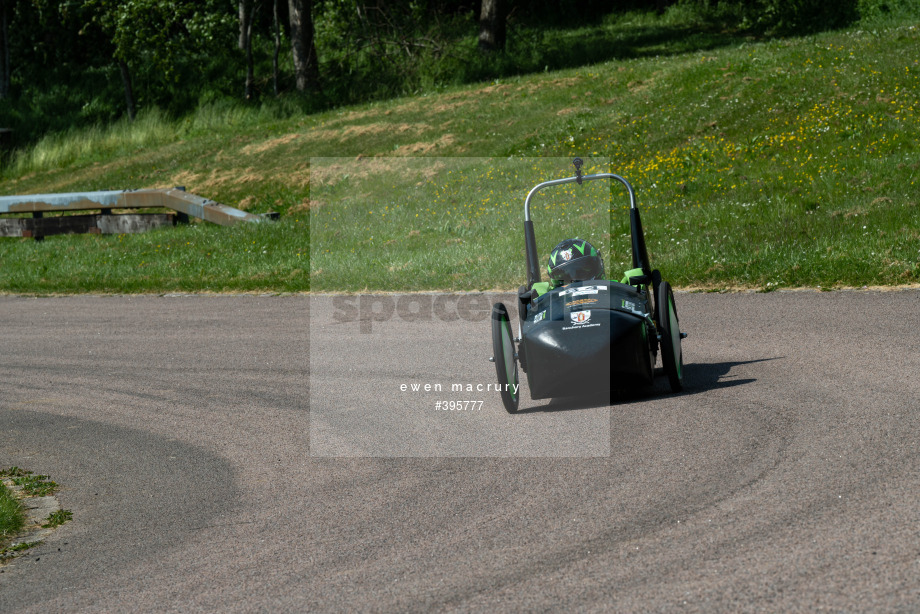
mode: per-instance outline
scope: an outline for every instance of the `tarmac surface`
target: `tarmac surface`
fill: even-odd
[[[0,297],[0,463],[50,475],[61,487],[57,499],[74,517],[29,553],[0,568],[0,612],[197,611],[769,611],[917,611],[920,596],[920,290],[676,295],[685,348],[685,393],[671,394],[662,376],[654,389],[607,401],[530,401],[525,386],[521,414],[507,415],[496,392],[477,389],[495,381],[488,316],[489,302],[433,295],[360,301],[357,297],[153,296]],[[440,401],[481,401],[480,409],[437,410]]]

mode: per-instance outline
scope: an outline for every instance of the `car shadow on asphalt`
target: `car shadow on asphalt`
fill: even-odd
[[[732,369],[739,366],[786,359],[784,356],[744,361],[734,361],[715,363],[692,363],[684,366],[684,390],[679,394],[695,394],[723,388],[728,388],[748,384],[758,380],[754,378],[734,378],[731,374]]]
[[[517,413],[521,414],[541,412],[555,412],[588,409],[620,405],[626,403],[640,403],[654,400],[666,395],[672,395],[666,375],[658,368],[654,386],[618,390],[602,391],[588,396],[555,398],[544,404],[520,409]],[[757,381],[756,378],[732,378],[731,373],[732,369],[739,366],[782,359],[786,357],[775,357],[745,361],[733,361],[714,363],[693,363],[684,365],[684,389],[675,395],[692,395],[719,389],[745,385]]]

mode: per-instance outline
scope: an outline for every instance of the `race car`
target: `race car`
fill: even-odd
[[[524,235],[528,282],[518,290],[518,335],[514,338],[507,308],[502,302],[494,304],[491,316],[493,355],[502,403],[509,414],[518,412],[521,390],[519,369],[527,374],[527,385],[531,399],[597,395],[619,389],[653,384],[659,354],[672,391],[679,392],[683,387],[683,362],[681,341],[687,335],[680,332],[678,315],[671,287],[649,263],[635,191],[626,178],[610,173],[582,175],[583,161],[575,158],[575,176],[542,182],[530,190],[524,203]],[[542,281],[533,222],[530,215],[531,200],[543,189],[573,183],[581,184],[597,180],[619,181],[628,191],[632,265],[619,281],[607,279],[601,254],[596,247],[581,239],[565,239],[552,250],[546,269],[548,280]]]

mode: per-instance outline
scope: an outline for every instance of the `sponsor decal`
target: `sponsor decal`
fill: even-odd
[[[596,303],[599,301],[595,298],[583,298],[581,299],[573,300],[566,303],[567,305],[571,307],[579,305],[591,305]]]
[[[590,309],[585,311],[579,311],[570,313],[570,317],[572,325],[579,325],[586,324],[590,321],[591,315]]]
[[[572,325],[567,327],[562,327],[562,331],[582,329],[601,326],[601,323],[591,323],[591,310],[584,310],[570,313],[570,320]]]
[[[625,310],[633,314],[642,318],[646,317],[647,314],[642,310],[640,309],[638,304],[632,302],[627,300],[621,300],[621,309]]]
[[[543,311],[535,315],[532,321],[534,323],[544,320],[546,315],[546,311]]]
[[[575,325],[566,327],[562,327],[561,330],[565,331],[572,330],[580,330],[595,327],[599,327],[602,325],[599,323],[592,323],[588,324]]]
[[[571,260],[573,253],[571,249],[567,249],[569,250],[563,250],[559,253],[563,259],[563,260],[567,261]]]
[[[564,290],[559,293],[560,296],[583,294],[597,294],[599,290],[607,290],[607,285],[599,285],[595,286],[583,286]]]

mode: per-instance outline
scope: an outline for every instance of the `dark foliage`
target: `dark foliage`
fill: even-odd
[[[505,0],[507,41],[503,47],[485,55],[477,49],[481,0],[303,0],[312,10],[318,56],[318,86],[300,94],[296,91],[287,0],[277,3],[282,49],[274,82],[274,2],[255,2],[252,27],[254,75],[249,102],[243,99],[247,57],[237,44],[239,28],[236,2],[225,0],[0,0],[8,18],[10,89],[0,101],[0,128],[13,128],[15,145],[28,144],[46,133],[111,122],[127,114],[124,74],[129,76],[137,110],[156,107],[175,117],[191,112],[203,103],[259,104],[277,95],[297,98],[301,107],[332,106],[409,94],[453,84],[642,55],[646,49],[667,44],[670,53],[725,45],[740,36],[776,36],[800,34],[846,26],[861,18],[881,19],[893,14],[919,14],[916,0]],[[614,36],[603,25],[630,11],[666,12],[673,9],[694,17],[693,24],[677,25],[665,18],[661,25]],[[578,27],[578,37],[565,34]]]

